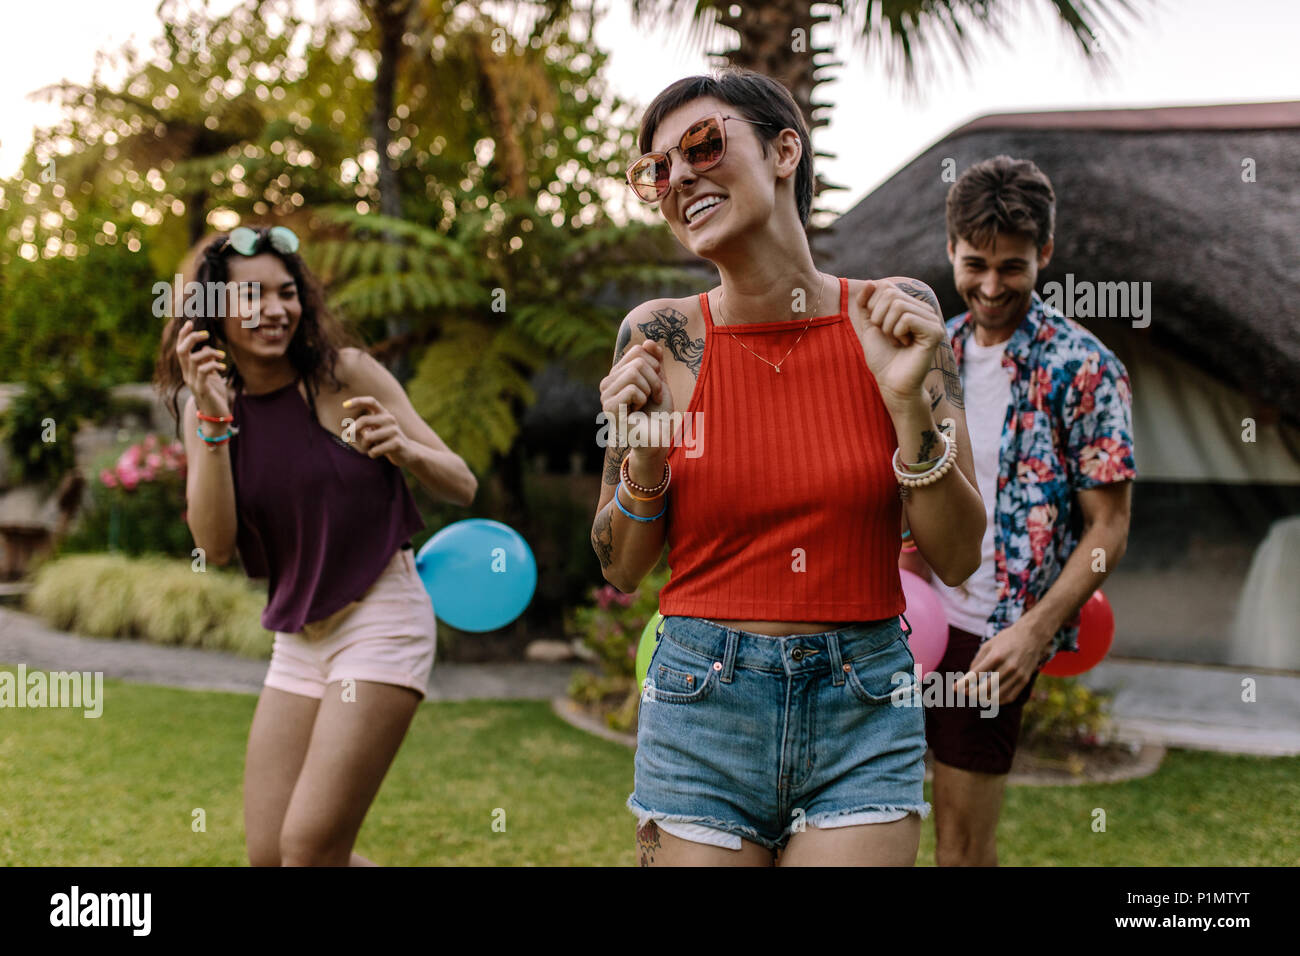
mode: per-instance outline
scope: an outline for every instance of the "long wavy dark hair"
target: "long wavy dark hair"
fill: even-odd
[[[282,253],[271,247],[268,226],[253,227],[259,236],[252,254],[268,253],[278,257],[293,278],[301,306],[300,320],[287,349],[287,358],[306,384],[312,416],[316,416],[315,395],[327,377],[335,388],[343,387],[335,372],[339,349],[349,346],[364,348],[364,342],[335,318],[325,306],[321,285],[297,253]],[[153,380],[154,388],[164,399],[176,423],[176,437],[180,440],[180,411],[178,397],[185,384],[175,350],[179,328],[192,317],[196,328],[206,328],[210,333],[208,344],[229,352],[221,318],[207,315],[208,295],[203,294],[199,317],[185,315],[183,287],[172,290],[172,316],[164,327]],[[197,282],[204,291],[215,287],[209,284],[230,282],[229,256],[236,254],[226,243],[229,233],[220,233],[197,243],[182,262],[180,273],[184,283]],[[238,391],[243,389],[243,379],[232,360],[222,378]]]

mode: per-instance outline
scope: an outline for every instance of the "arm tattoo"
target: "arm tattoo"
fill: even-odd
[[[932,412],[936,409],[938,405],[943,399],[943,394],[942,390],[936,387],[928,387],[927,392],[930,398],[930,409]]]
[[[932,367],[940,370],[943,378],[944,392],[948,400],[954,407],[964,409],[962,385],[954,353],[949,343],[945,341],[940,343],[936,351],[936,356],[938,364]]]
[[[606,448],[606,453],[604,462],[603,483],[607,485],[617,485],[620,480],[620,467],[624,458],[630,452],[630,447],[619,447],[610,443]],[[617,339],[613,365],[617,365],[623,358],[630,346],[631,334],[631,324],[626,318],[620,327]]]
[[[936,443],[938,442],[938,438],[934,431],[928,429],[924,429],[921,435],[921,446],[918,453],[917,464],[933,460],[932,452]]]
[[[598,513],[592,530],[591,541],[603,569],[608,568],[612,562],[612,550],[613,546],[612,531],[612,502]]]
[[[670,307],[653,311],[653,321],[639,324],[638,327],[647,339],[665,343],[666,347],[677,360],[688,366],[695,377],[699,374],[705,343],[703,338],[691,340],[687,332],[687,317],[682,313]]]
[[[620,482],[620,470],[623,460],[630,451],[630,446],[620,447],[610,444],[606,449],[604,465],[603,484],[614,486]]]
[[[931,289],[923,283],[906,281],[897,281],[896,284],[901,291],[931,306],[937,315],[942,319],[942,312],[939,302]]]

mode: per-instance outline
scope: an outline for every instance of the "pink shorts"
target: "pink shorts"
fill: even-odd
[[[275,632],[272,656],[264,686],[319,699],[323,698],[328,684],[348,679],[410,687],[424,697],[436,650],[436,619],[431,600],[417,572],[412,549],[400,548],[364,595],[328,617],[305,624],[302,631],[294,633]]]

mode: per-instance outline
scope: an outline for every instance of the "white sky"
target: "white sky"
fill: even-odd
[[[981,39],[970,73],[953,66],[923,85],[920,99],[908,100],[877,65],[869,67],[844,46],[837,82],[823,86],[820,97],[836,104],[831,126],[817,133],[816,147],[839,155],[819,167],[825,177],[849,188],[823,196],[826,207],[844,211],[949,130],[983,113],[1047,109],[1126,107],[1300,99],[1300,58],[1295,51],[1300,32],[1300,4],[1293,0],[1162,0],[1122,37],[1100,37],[1115,63],[1111,77],[1095,77],[1053,20],[1047,0],[1011,0],[1011,27],[1004,42]],[[157,34],[156,0],[46,0],[7,5],[0,43],[0,175],[13,175],[30,143],[32,128],[54,122],[54,107],[27,98],[27,93],[58,80],[89,81],[96,50],[114,50],[134,34],[138,42]],[[606,13],[596,31],[597,46],[611,52],[608,78],[620,95],[646,105],[661,89],[682,76],[708,71],[705,56],[687,56],[674,36],[632,29],[627,0],[600,0]],[[213,10],[229,10],[234,0],[212,0]]]

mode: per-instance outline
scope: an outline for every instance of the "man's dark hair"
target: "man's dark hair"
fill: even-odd
[[[955,245],[960,238],[977,247],[988,246],[998,234],[1018,234],[1034,239],[1040,251],[1054,235],[1055,195],[1049,178],[1031,161],[999,155],[967,168],[950,189],[945,203],[948,239]]]
[[[802,113],[789,92],[781,83],[761,73],[733,67],[720,70],[711,75],[692,76],[677,81],[659,93],[650,104],[642,119],[638,139],[641,153],[651,152],[655,132],[663,117],[695,99],[712,97],[732,105],[747,119],[772,125],[751,127],[758,136],[763,156],[767,157],[767,144],[776,140],[783,129],[795,129],[803,145],[795,180],[796,207],[801,222],[806,226],[811,211],[814,179],[812,143]]]

